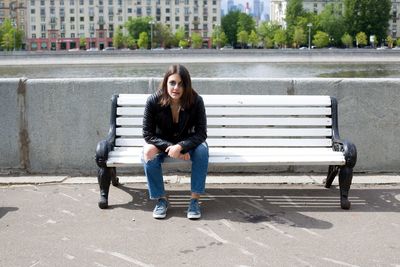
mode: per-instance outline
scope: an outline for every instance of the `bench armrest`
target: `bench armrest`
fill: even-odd
[[[354,167],[357,161],[357,150],[355,145],[351,142],[347,140],[339,139],[333,139],[333,147],[334,151],[339,151],[343,152],[346,162],[345,166],[350,168]]]
[[[111,101],[111,105],[110,126],[109,131],[107,136],[105,140],[100,141],[97,145],[96,150],[96,162],[99,167],[106,167],[106,160],[107,162],[109,152],[113,149],[115,145],[116,129],[116,121],[117,105],[118,95],[113,95]]]

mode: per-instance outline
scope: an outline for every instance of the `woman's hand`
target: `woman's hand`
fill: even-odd
[[[175,145],[169,146],[165,151],[168,155],[168,156],[173,158],[185,160],[189,160],[190,158],[190,157],[189,153],[181,154],[182,149],[181,145],[177,144]]]

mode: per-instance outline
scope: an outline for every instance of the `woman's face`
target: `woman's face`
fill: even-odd
[[[181,78],[179,74],[173,74],[168,77],[167,86],[168,95],[170,96],[173,102],[178,102],[182,96],[183,94],[183,87]]]

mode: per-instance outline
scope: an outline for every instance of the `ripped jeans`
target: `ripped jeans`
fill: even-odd
[[[206,142],[202,143],[193,149],[189,151],[190,157],[191,162],[192,160],[191,183],[191,193],[204,194],[205,190],[205,185],[208,168],[208,158],[209,160],[208,146]],[[166,196],[162,171],[162,164],[164,160],[168,155],[162,152],[157,154],[154,158],[146,162],[142,159],[144,167],[144,171],[147,178],[148,183],[148,187],[150,199],[157,199]]]

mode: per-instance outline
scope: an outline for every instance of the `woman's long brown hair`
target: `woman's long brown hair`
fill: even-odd
[[[168,93],[168,88],[167,90],[169,76],[174,74],[178,74],[181,78],[183,93],[180,101],[183,108],[189,108],[193,105],[195,98],[197,94],[192,87],[191,78],[188,70],[182,65],[175,64],[170,66],[164,76],[162,83],[160,84],[159,93],[161,95],[160,102],[161,106],[167,106],[171,104],[171,99]]]

